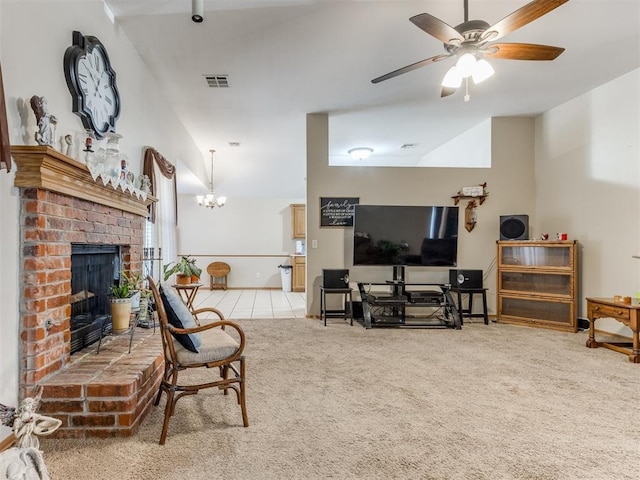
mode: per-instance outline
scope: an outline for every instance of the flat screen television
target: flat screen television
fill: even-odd
[[[356,205],[354,216],[354,265],[374,265],[435,266],[452,267],[457,265],[458,206],[402,206]]]

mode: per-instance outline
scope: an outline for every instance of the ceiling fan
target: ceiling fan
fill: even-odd
[[[477,84],[494,74],[492,67],[484,58],[519,60],[555,60],[565,49],[553,46],[525,43],[490,43],[526,25],[567,2],[569,0],[534,0],[504,18],[491,26],[483,20],[468,20],[468,0],[464,0],[464,22],[454,28],[441,20],[427,13],[423,13],[409,18],[412,23],[427,33],[444,43],[444,48],[447,53],[434,56],[399,69],[373,79],[372,83],[378,83],[427,65],[456,56],[458,59],[456,64],[449,69],[442,82],[441,98],[455,93],[464,80],[468,89],[469,76]],[[465,101],[469,98],[467,89]]]

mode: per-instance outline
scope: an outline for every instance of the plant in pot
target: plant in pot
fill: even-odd
[[[132,300],[132,310],[135,311],[141,308],[141,300],[145,293],[145,289],[148,292],[147,297],[152,293],[145,287],[142,275],[140,272],[127,272],[121,271],[120,276],[120,283],[128,285]]]
[[[146,285],[144,278],[140,272],[120,272],[121,283],[126,283],[129,287],[131,295],[132,303],[131,307],[132,311],[138,313],[137,321],[138,325],[147,323],[148,316],[152,302],[152,292]]]
[[[195,259],[188,256],[182,256],[178,262],[174,262],[164,265],[163,270],[165,282],[173,275],[176,274],[176,284],[188,284],[198,282],[202,271],[195,263]]]
[[[122,281],[118,284],[115,284],[110,287],[111,297],[111,312],[113,329],[114,333],[121,332],[128,329],[130,320],[132,300],[131,297],[131,290],[129,285],[126,281]]]

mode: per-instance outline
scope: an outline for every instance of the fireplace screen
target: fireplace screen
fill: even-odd
[[[109,289],[114,283],[120,270],[120,250],[118,246],[112,245],[72,244],[71,269],[71,351],[72,354],[99,340],[101,335],[109,332],[111,328],[110,313]]]

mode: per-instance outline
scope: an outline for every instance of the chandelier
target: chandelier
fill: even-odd
[[[214,156],[215,150],[211,149],[211,167],[210,174],[209,193],[205,195],[198,195],[197,197],[198,205],[209,208],[222,207],[225,205],[227,198],[226,196],[222,196],[216,197],[214,188],[213,183],[213,168]]]

